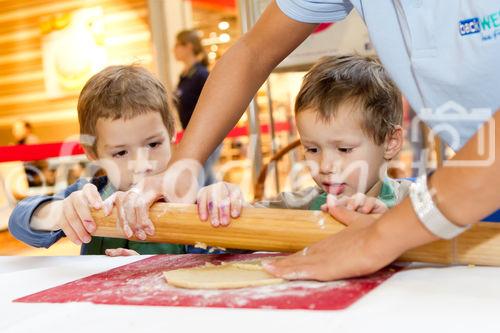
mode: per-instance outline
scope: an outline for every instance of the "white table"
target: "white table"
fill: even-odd
[[[340,311],[308,311],[161,307],[97,305],[88,303],[38,304],[12,303],[13,299],[33,293],[144,258],[144,256],[113,258],[100,256],[56,257],[14,257],[0,257],[0,332],[143,332],[229,332],[233,333],[248,332],[396,332],[500,332],[500,268],[474,267],[419,267],[399,272],[346,310]]]

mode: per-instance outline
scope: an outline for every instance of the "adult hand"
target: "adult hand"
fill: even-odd
[[[400,255],[402,251],[388,247],[385,249],[380,247],[383,243],[377,230],[375,223],[378,216],[359,213],[342,207],[335,206],[329,208],[330,213],[338,220],[347,225],[346,229],[319,242],[291,256],[274,261],[263,263],[264,268],[272,274],[290,280],[312,280],[327,281],[370,274],[390,263]]]

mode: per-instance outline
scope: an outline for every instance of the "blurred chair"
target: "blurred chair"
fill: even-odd
[[[254,190],[254,201],[258,201],[263,199],[266,179],[267,178],[268,170],[271,164],[279,162],[285,155],[294,149],[300,146],[300,141],[301,140],[297,139],[275,153],[268,162],[264,164],[261,170],[256,183]]]

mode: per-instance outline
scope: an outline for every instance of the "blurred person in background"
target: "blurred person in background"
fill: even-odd
[[[53,185],[55,181],[54,174],[54,170],[50,170],[47,160],[39,160],[37,161],[32,161],[24,163],[24,167],[29,187],[37,187],[45,185]],[[33,134],[33,127],[28,121],[22,120],[16,120],[12,126],[12,134],[14,138],[14,144],[21,145],[38,144],[40,141],[38,137]]]
[[[35,144],[39,143],[39,138],[32,133],[32,125],[28,122],[24,120],[18,120],[13,123],[12,128],[12,134],[14,138],[14,144]]]
[[[208,58],[206,53],[203,48],[198,30],[183,30],[178,33],[176,37],[176,43],[174,49],[174,53],[175,59],[183,64],[183,67],[176,90],[177,106],[180,120],[183,130],[186,129],[190,120],[204,85],[209,75],[208,66]],[[219,145],[212,153],[207,160],[204,166],[204,185],[209,185],[217,181],[213,170],[213,166],[219,160],[222,145]]]

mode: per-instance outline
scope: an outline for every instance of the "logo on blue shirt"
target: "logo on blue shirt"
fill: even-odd
[[[479,18],[475,17],[475,18],[466,19],[459,22],[459,31],[462,36],[478,33],[481,31],[480,23]]]

